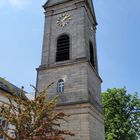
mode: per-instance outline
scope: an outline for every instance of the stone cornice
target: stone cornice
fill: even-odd
[[[74,6],[71,10],[67,10],[64,12],[69,11],[82,7],[86,7],[85,8],[87,12],[89,8],[89,11],[94,21],[95,27],[97,25],[96,16],[95,15],[94,8],[92,7],[90,7],[90,5],[88,1],[86,0],[79,0],[78,2],[74,2],[75,6],[75,8]],[[59,5],[64,4],[68,2],[72,1],[74,0],[67,0],[63,1],[57,2],[53,4],[48,5],[50,4],[46,3],[43,7],[45,10],[45,15],[48,16],[56,15],[56,13],[54,14],[54,9],[53,8]],[[72,5],[68,6],[68,7],[72,7],[70,6]],[[57,14],[61,14],[59,13],[57,13]],[[61,7],[60,9],[62,9]]]
[[[103,113],[96,108],[91,104],[88,102],[81,102],[83,103],[76,104],[72,104],[58,105],[57,107],[57,111],[66,110],[71,110],[72,108],[72,110],[76,109],[80,109],[84,110],[84,109],[88,108],[91,110],[87,111],[83,111],[70,113],[69,115],[85,114],[89,114],[95,118],[102,123],[104,123],[104,117]],[[96,116],[100,116],[100,120],[99,117]]]
[[[89,60],[87,58],[83,57],[83,58],[76,59],[74,60],[70,60],[61,62],[57,62],[52,64],[46,65],[40,65],[39,68],[36,68],[37,72],[38,71],[49,69],[54,69],[58,67],[66,67],[70,65],[74,65],[79,63],[83,63],[87,62],[91,67],[96,75],[100,81],[101,83],[102,81],[102,80],[98,73],[91,64]]]

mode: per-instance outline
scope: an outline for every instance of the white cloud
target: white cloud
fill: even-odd
[[[10,5],[12,8],[22,10],[26,8],[31,2],[31,0],[0,0],[0,8],[4,7],[8,5]]]
[[[0,7],[3,7],[6,3],[6,1],[4,0],[0,0]]]
[[[30,5],[30,0],[8,0],[8,1],[13,8],[24,9],[29,3]]]

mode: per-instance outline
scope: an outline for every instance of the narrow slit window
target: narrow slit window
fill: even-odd
[[[56,58],[56,62],[62,61],[69,60],[70,54],[69,55],[70,52],[70,48],[69,50],[70,45],[69,41],[70,42],[69,36],[67,35],[62,35],[58,38],[57,43]]]
[[[93,46],[91,42],[89,43],[90,51],[90,61],[93,67],[95,68],[95,58]]]

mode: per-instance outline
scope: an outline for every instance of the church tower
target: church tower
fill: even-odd
[[[48,89],[48,93],[49,99],[59,94],[58,108],[56,109],[63,111],[67,114],[72,115],[68,118],[70,122],[62,124],[64,128],[68,129],[75,133],[75,137],[69,137],[65,140],[104,140],[104,124],[102,112],[101,101],[101,79],[98,72],[97,54],[96,45],[96,26],[97,24],[94,10],[92,0],[48,0],[43,7],[44,7],[45,11],[45,19],[44,36],[42,52],[42,57],[41,64],[37,70],[37,86],[38,90],[42,90],[48,85],[53,82],[56,82]]]

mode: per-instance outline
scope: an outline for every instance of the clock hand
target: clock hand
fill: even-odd
[[[71,15],[66,15],[62,20],[62,22],[69,18],[70,16]]]
[[[63,22],[64,21],[68,18],[66,17],[64,17],[61,21]]]

